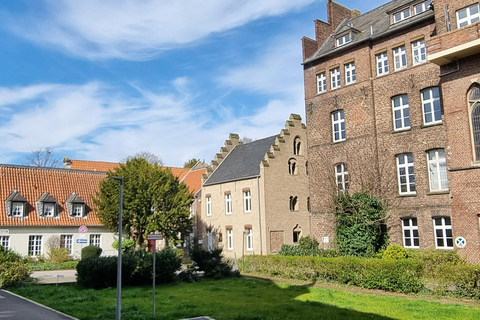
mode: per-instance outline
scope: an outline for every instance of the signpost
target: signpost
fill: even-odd
[[[154,242],[153,249],[153,277],[152,282],[153,290],[153,318],[155,318],[155,300],[156,290],[155,286],[156,268],[155,264],[156,262],[156,240],[162,240],[163,239],[163,235],[161,234],[150,234],[147,236],[147,240],[155,240]]]

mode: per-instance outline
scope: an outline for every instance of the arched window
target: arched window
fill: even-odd
[[[298,167],[296,159],[292,158],[288,160],[289,170],[289,174],[292,175],[297,175],[298,173]]]
[[[293,151],[294,155],[300,155],[301,153],[301,139],[300,137],[296,137],[294,140]]]
[[[294,244],[298,243],[299,240],[301,236],[301,231],[302,231],[301,227],[297,224],[293,229],[293,242]]]
[[[470,117],[472,136],[474,161],[479,163],[480,159],[480,85],[476,84],[470,91],[468,96],[469,100],[469,105]]]
[[[290,206],[290,211],[298,211],[298,197],[296,196],[290,196],[290,203],[289,208]]]

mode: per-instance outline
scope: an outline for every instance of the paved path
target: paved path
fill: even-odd
[[[39,284],[44,284],[67,283],[76,283],[76,270],[75,269],[71,270],[63,270],[41,271],[36,271],[32,273],[31,277],[35,278]]]
[[[4,290],[0,290],[0,319],[17,320],[75,320],[77,319],[54,310],[47,307]]]

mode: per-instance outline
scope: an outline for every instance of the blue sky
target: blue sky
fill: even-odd
[[[231,132],[257,139],[279,133],[291,113],[299,113],[304,119],[304,103],[301,40],[303,36],[314,38],[314,19],[326,20],[326,0],[201,0],[142,0],[1,0],[0,6],[0,163],[24,164],[31,151],[47,147],[53,148],[55,157],[116,162],[143,150],[158,155],[167,166],[182,166],[185,161],[193,157],[211,161]],[[387,0],[338,0],[342,5],[365,12],[387,2]]]

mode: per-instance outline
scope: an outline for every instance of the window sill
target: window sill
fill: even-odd
[[[377,72],[377,78],[385,76],[389,74],[389,72],[381,74],[379,74]]]
[[[408,128],[396,130],[393,131],[392,134],[396,134],[401,133],[408,132],[412,130],[411,127]]]
[[[395,197],[400,198],[415,197],[418,195],[415,193],[410,193],[408,194],[397,194],[397,196]]]
[[[429,191],[427,192],[427,196],[434,195],[440,195],[449,194],[450,192],[450,190],[439,190],[437,191]]]
[[[346,139],[341,140],[333,141],[332,144],[336,144],[346,141]]]
[[[408,69],[408,66],[403,67],[398,69],[395,69],[394,72],[398,72]]]
[[[423,124],[419,127],[423,129],[426,128],[434,127],[443,125],[443,121],[439,121],[441,122],[437,122],[428,124]]]

